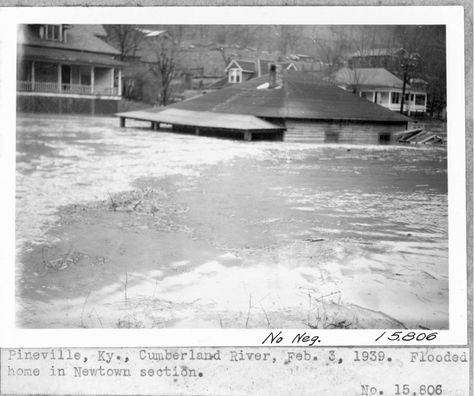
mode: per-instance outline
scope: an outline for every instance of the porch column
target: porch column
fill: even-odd
[[[94,93],[94,66],[91,66],[91,93]]]
[[[111,95],[114,95],[114,83],[115,69],[114,68],[110,69],[111,71]]]
[[[58,64],[58,92],[61,92],[62,90],[62,65],[60,64]]]
[[[118,95],[121,96],[122,94],[122,70],[120,69],[118,69]]]
[[[405,103],[404,103],[407,108],[407,114],[409,117],[411,113],[411,109],[412,105],[411,107],[410,96],[410,92],[409,92],[405,95],[408,95],[408,99],[405,100]]]
[[[34,91],[35,91],[35,63],[33,60],[31,63],[31,90]]]
[[[376,101],[376,91],[373,91],[372,94],[372,102],[375,103]]]

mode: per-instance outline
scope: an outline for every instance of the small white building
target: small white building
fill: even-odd
[[[400,111],[403,88],[403,81],[387,70],[383,68],[342,68],[333,74],[332,79],[338,86],[346,90],[352,91],[360,96],[389,109],[395,111]],[[405,89],[405,98],[403,111],[409,115],[415,114],[426,113],[427,105],[427,95],[426,90],[419,88],[415,88],[407,83]]]

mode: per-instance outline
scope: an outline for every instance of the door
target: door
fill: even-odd
[[[62,90],[63,92],[67,92],[71,90],[71,85],[70,87],[71,81],[71,67],[68,65],[62,65],[61,68],[61,76]]]

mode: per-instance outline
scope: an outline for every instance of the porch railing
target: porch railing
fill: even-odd
[[[55,82],[17,81],[17,91],[28,92],[57,93],[75,94],[84,95],[94,95],[98,96],[102,95],[107,96],[119,96],[118,87],[108,87],[94,86],[93,89],[90,85],[76,84],[60,84]]]

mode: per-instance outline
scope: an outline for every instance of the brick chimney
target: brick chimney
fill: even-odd
[[[281,66],[276,64],[270,64],[269,73],[269,89],[273,89],[281,86],[282,84],[282,75]]]

